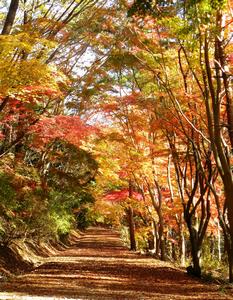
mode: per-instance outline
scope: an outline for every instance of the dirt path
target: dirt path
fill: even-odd
[[[75,245],[65,250],[60,252],[58,256],[50,257],[47,263],[44,264],[30,273],[19,276],[10,282],[0,283],[0,300],[8,299],[27,300],[32,299],[39,300],[66,299],[99,299],[103,300],[146,299],[214,299],[218,300],[223,299],[233,299],[228,290],[224,290],[222,287],[212,284],[206,284],[196,279],[190,277],[183,272],[179,270],[169,267],[169,264],[135,254],[128,251],[121,243],[117,233],[109,230],[98,228],[93,228],[88,230],[84,236],[77,240]]]

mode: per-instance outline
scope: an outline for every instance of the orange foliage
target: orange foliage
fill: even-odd
[[[51,118],[44,118],[35,125],[31,127],[31,131],[34,135],[33,145],[37,147],[42,147],[53,140],[58,139],[64,140],[76,146],[79,146],[84,138],[88,136],[90,133],[95,131],[94,128],[83,123],[81,119],[77,116],[69,116],[59,115]]]

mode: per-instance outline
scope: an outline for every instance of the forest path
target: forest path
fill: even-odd
[[[0,283],[0,299],[32,300],[75,299],[127,300],[135,299],[201,299],[205,300],[210,299],[233,299],[233,294],[232,296],[219,286],[214,284],[207,284],[197,279],[188,276],[186,273],[172,267],[168,264],[154,259],[130,252],[123,246],[118,233],[111,230],[100,228],[91,228],[86,231],[86,234],[76,240],[73,246],[59,252],[59,255],[49,257],[47,262],[31,272],[20,276],[8,282]]]

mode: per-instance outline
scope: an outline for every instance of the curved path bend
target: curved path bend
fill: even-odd
[[[213,284],[207,284],[197,279],[190,277],[182,271],[171,267],[169,264],[150,258],[135,254],[129,251],[123,246],[118,233],[107,229],[99,228],[90,228],[82,237],[77,239],[73,245],[65,250],[61,251],[55,256],[48,258],[47,262],[29,273],[19,276],[13,280],[0,284],[0,300],[32,300],[72,299],[128,300],[161,299],[197,299],[208,300],[233,299],[229,292],[217,285]]]

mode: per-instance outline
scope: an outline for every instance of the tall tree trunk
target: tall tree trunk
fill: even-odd
[[[233,281],[233,198],[232,200],[233,183],[232,174],[228,174],[232,176],[227,176],[227,174],[226,173],[226,178],[223,178],[225,196],[226,200],[225,199],[227,211],[227,232],[224,233],[224,236],[226,247],[228,257],[229,271],[229,282],[232,283]]]
[[[181,237],[181,259],[180,257],[181,262],[181,266],[185,266],[186,262],[186,245],[185,240],[184,233],[182,230]]]
[[[129,228],[130,242],[130,250],[135,251],[136,251],[136,247],[135,230],[134,215],[132,206],[130,204],[127,209],[128,219]],[[132,180],[130,178],[129,183],[129,198],[132,198],[133,192]]]
[[[195,276],[200,277],[201,276],[200,257],[200,244],[197,237],[197,233],[196,231],[191,224],[191,220],[190,219],[190,223],[187,224],[188,226],[190,236],[191,252],[193,265],[192,269],[190,273]]]
[[[227,232],[224,232],[224,239],[225,245],[225,249],[227,253],[228,258],[228,262],[229,278],[229,282],[232,283],[233,281],[233,251],[232,242],[230,237]]]
[[[159,248],[160,250],[159,243],[158,232],[157,225],[155,220],[153,220],[152,223],[153,228],[154,240],[155,253],[156,257],[159,257]]]
[[[220,262],[222,258],[221,243],[221,234],[220,225],[218,221],[218,259]]]
[[[233,110],[232,95],[229,89],[229,79],[225,69],[225,60],[224,45],[225,41],[224,34],[224,29],[221,9],[216,12],[216,24],[215,49],[214,56],[215,60],[214,75],[212,73],[212,68],[209,56],[210,55],[209,48],[210,40],[209,42],[207,34],[205,35],[204,54],[205,66],[208,86],[205,87],[207,96],[205,100],[208,120],[208,128],[214,155],[214,156],[218,170],[223,182],[225,195],[225,200],[224,207],[220,215],[224,215],[226,209],[228,222],[226,222],[220,218],[221,223],[220,224],[223,230],[225,242],[227,249],[229,268],[229,281],[233,283],[233,200],[232,196],[233,186],[233,182],[232,171],[230,163],[230,152],[225,145],[222,136],[222,124],[223,120],[221,118],[221,100],[223,92],[224,92],[226,100],[226,104],[227,122],[226,127],[228,130],[231,149],[233,146]],[[212,106],[210,106],[208,99],[209,94],[211,98]]]
[[[186,259],[186,251],[185,238],[184,233],[183,226],[182,222],[180,222],[179,227],[179,246],[180,256],[180,260],[181,266],[183,266],[184,267],[186,262],[185,257]]]
[[[232,283],[233,281],[233,253],[232,249],[233,248],[229,249],[228,257],[229,269],[229,282]]]
[[[177,261],[176,247],[174,242],[172,242],[172,259],[175,261]]]
[[[164,234],[164,222],[163,217],[161,212],[158,212],[159,220],[159,230],[158,228],[159,238],[160,248],[161,260],[165,261],[166,259],[165,241]]]
[[[12,27],[14,23],[19,4],[19,0],[11,0],[10,6],[5,20],[3,28],[1,33],[2,35],[6,35],[10,34]]]
[[[127,213],[129,229],[130,243],[130,250],[135,251],[136,251],[136,247],[135,230],[135,226],[134,221],[133,210],[131,206],[127,208]]]

